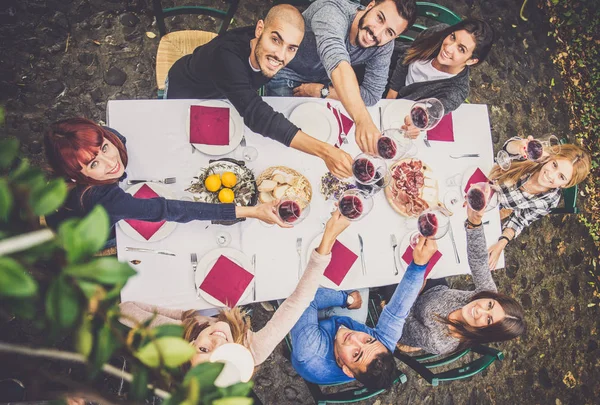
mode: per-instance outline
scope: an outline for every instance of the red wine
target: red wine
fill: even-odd
[[[480,189],[476,188],[471,188],[468,193],[467,198],[469,204],[472,209],[476,211],[480,211],[484,209],[486,205],[486,201],[484,193]]]
[[[381,157],[385,159],[391,159],[395,156],[397,151],[397,147],[395,143],[391,138],[387,137],[381,137],[378,141],[378,152]]]
[[[528,142],[527,147],[527,153],[528,159],[532,160],[536,160],[540,158],[542,156],[543,152],[543,147],[541,143],[536,140],[532,140]]]
[[[301,208],[295,201],[287,200],[280,204],[278,212],[281,219],[285,222],[290,223],[295,222],[299,218],[301,213]]]
[[[346,195],[340,200],[339,205],[340,213],[346,217],[350,219],[354,219],[359,218],[363,211],[363,206],[362,202],[359,197],[352,195]]]
[[[427,113],[424,108],[420,107],[416,106],[418,107],[414,107],[411,111],[411,118],[415,126],[420,129],[423,129],[427,127],[428,119],[428,117]]]
[[[429,237],[433,236],[437,233],[438,227],[438,221],[436,216],[432,213],[427,213],[420,216],[418,220],[418,228],[420,233],[425,237]]]
[[[370,182],[375,174],[375,169],[374,165],[371,161],[366,158],[361,158],[354,161],[352,168],[354,176],[361,182]]]

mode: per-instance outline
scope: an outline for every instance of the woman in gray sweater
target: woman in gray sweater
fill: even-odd
[[[475,291],[467,291],[452,289],[445,285],[438,285],[422,292],[416,301],[406,321],[400,344],[414,348],[419,348],[429,353],[440,354],[450,353],[477,344],[508,340],[518,337],[526,330],[522,306],[512,298],[499,293],[491,275],[488,264],[487,248],[484,231],[481,225],[481,214],[469,209],[466,224],[468,259],[475,286]]]
[[[494,39],[493,29],[485,22],[478,19],[466,19],[452,26],[442,25],[437,25],[428,29],[419,35],[413,43],[400,45],[393,53],[392,66],[397,59],[397,63],[389,82],[389,90],[386,98],[391,99],[401,98],[415,100],[433,97],[439,99],[442,103],[446,114],[458,108],[469,95],[469,68],[483,62],[490,50]]]

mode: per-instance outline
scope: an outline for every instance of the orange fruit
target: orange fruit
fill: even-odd
[[[237,178],[235,174],[231,172],[224,172],[221,176],[221,180],[224,187],[231,188],[233,188],[237,183]]]
[[[220,178],[218,174],[215,174],[207,176],[204,183],[206,188],[208,192],[214,192],[218,191],[221,187],[221,182]]]
[[[218,197],[220,202],[225,203],[232,203],[234,200],[235,196],[234,192],[230,189],[228,188],[224,188],[219,192]]]

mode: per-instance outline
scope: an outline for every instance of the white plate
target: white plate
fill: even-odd
[[[217,156],[229,153],[235,149],[240,143],[243,137],[244,127],[243,119],[234,107],[230,104],[221,100],[204,100],[193,105],[201,106],[229,108],[229,117],[230,121],[229,126],[230,133],[229,138],[229,145],[209,145],[192,143],[192,146],[201,152],[208,155]],[[187,132],[187,138],[189,141],[190,133],[190,117],[191,105],[188,114],[188,119],[186,128]]]
[[[289,120],[307,134],[321,141],[326,142],[331,138],[336,139],[339,132],[339,125],[333,113],[323,104],[312,102],[307,102],[296,106],[289,116]]]
[[[177,222],[166,222],[153,234],[151,238],[147,240],[124,220],[120,220],[118,224],[123,232],[128,236],[137,241],[144,242],[155,242],[163,239],[170,235],[177,226]],[[126,191],[127,193],[133,195],[145,184],[148,186],[161,197],[169,199],[177,199],[172,192],[161,184],[147,182],[145,183],[139,183],[130,187]]]
[[[329,288],[335,290],[347,290],[353,288],[350,286],[358,284],[354,281],[362,276],[362,272],[360,256],[360,248],[357,234],[346,231],[337,238],[339,242],[343,244],[357,255],[357,259],[339,286],[338,286],[328,278],[322,275],[320,283],[322,287]],[[311,253],[318,247],[321,241],[323,234],[321,233],[314,238],[310,243],[308,247],[306,262],[310,260]]]
[[[219,248],[209,252],[199,260],[195,278],[196,285],[199,287],[208,273],[221,255],[226,257],[250,273],[253,274],[251,263],[250,259],[241,251],[231,248]],[[224,307],[227,305],[198,288],[198,292],[200,297],[210,304],[219,307]],[[246,297],[251,291],[254,285],[253,281],[248,284],[246,289],[242,294],[237,304],[245,299]]]
[[[410,263],[406,263],[402,258],[405,252],[409,245],[410,241],[410,237],[415,230],[412,230],[405,234],[400,243],[397,247],[396,250],[396,257],[397,263],[399,263],[403,272],[406,272],[407,268]]]
[[[410,110],[412,106],[415,102],[411,100],[402,99],[398,99],[388,104],[383,111],[383,129],[400,128],[400,126],[404,124],[404,120],[406,116],[410,114]]]

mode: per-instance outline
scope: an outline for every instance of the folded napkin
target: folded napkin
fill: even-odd
[[[357,259],[357,255],[340,242],[336,240],[332,248],[332,257],[329,264],[324,271],[324,275],[334,283],[339,286]]]
[[[487,177],[478,167],[469,179],[464,190],[465,193],[467,193],[471,185],[471,184],[483,182],[488,182],[490,181]]]
[[[445,115],[441,120],[434,128],[427,131],[427,139],[430,141],[437,141],[452,142],[454,141],[453,124],[452,113],[448,113],[450,114]]]
[[[217,260],[199,287],[203,291],[210,295],[224,304],[228,307],[232,308],[237,305],[239,300],[249,284],[254,279],[254,275],[249,272],[226,257],[221,255]]]
[[[229,108],[201,106],[190,106],[190,143],[210,145],[229,145]]]
[[[424,278],[425,280],[433,268],[442,256],[442,252],[436,251],[430,260],[426,268]],[[409,245],[406,250],[402,257],[403,260],[408,264],[412,263],[413,257],[413,248]]]
[[[339,115],[337,109],[333,107],[330,103],[327,103],[327,108],[331,110],[338,123],[339,132],[338,133],[338,140],[335,145],[337,147],[341,146],[343,142],[341,135],[342,131],[347,135],[352,128],[355,122],[340,111]]]
[[[163,220],[158,222],[150,222],[132,219],[126,219],[125,221],[133,228],[142,236],[148,241],[162,226],[167,220]],[[153,189],[146,184],[144,184],[133,196],[140,199],[147,199],[156,198],[160,197]]]

